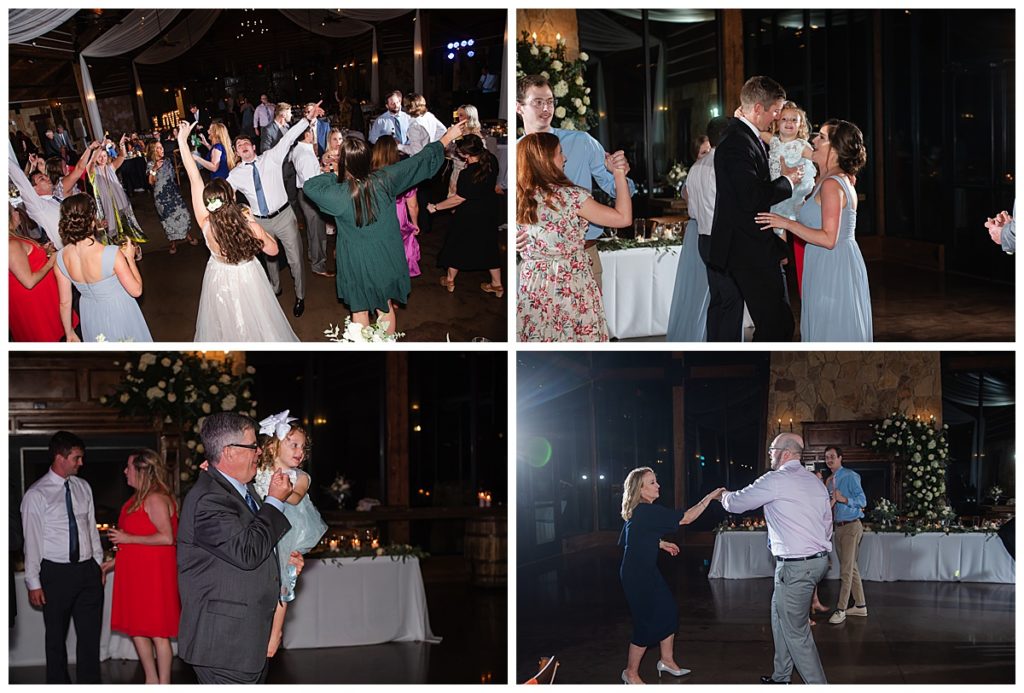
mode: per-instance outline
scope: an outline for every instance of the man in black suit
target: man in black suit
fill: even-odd
[[[259,453],[255,421],[238,414],[224,411],[207,417],[200,435],[210,464],[184,500],[180,518],[177,557],[182,610],[179,632],[179,657],[193,666],[200,683],[262,683],[266,678],[268,646],[272,622],[280,591],[279,568],[275,545],[291,527],[281,508],[292,487],[288,475],[278,472],[272,477],[267,497],[261,505],[251,482],[255,475]],[[301,570],[302,558],[293,552],[291,561]]]
[[[754,76],[742,87],[740,111],[716,149],[715,170],[717,193],[711,237],[700,246],[706,265],[711,295],[707,318],[708,341],[740,341],[744,301],[755,325],[754,341],[791,341],[794,323],[779,262],[786,256],[785,242],[769,230],[761,230],[755,221],[756,214],[787,198],[802,178],[802,169],[782,165],[782,177],[770,180],[767,148],[760,136],[779,116],[786,96],[782,86],[768,77]]]

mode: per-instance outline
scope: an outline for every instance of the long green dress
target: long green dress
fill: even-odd
[[[378,310],[388,312],[388,299],[405,304],[411,288],[409,270],[394,201],[398,195],[436,173],[444,163],[444,148],[438,141],[428,145],[416,155],[375,172],[371,176],[375,183],[373,201],[376,221],[357,228],[349,183],[340,184],[333,173],[322,174],[305,181],[303,193],[325,213],[335,217],[337,232],[336,262],[337,268],[336,282],[338,297],[354,312]]]

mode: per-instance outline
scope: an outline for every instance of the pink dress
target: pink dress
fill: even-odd
[[[417,191],[415,187],[398,196],[396,200],[396,209],[403,241],[405,254],[408,264],[410,277],[420,276],[421,272],[418,264],[421,257],[421,253],[418,240],[415,234],[416,227],[410,220],[406,202],[410,197],[415,198]]]

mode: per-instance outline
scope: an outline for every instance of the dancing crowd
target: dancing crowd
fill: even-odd
[[[857,126],[845,120],[829,119],[811,139],[806,115],[773,79],[757,75],[744,83],[734,118],[714,118],[687,181],[689,215],[669,318],[667,341],[744,341],[744,315],[754,327],[753,341],[791,341],[795,324],[786,286],[787,234],[794,238],[797,282],[802,296],[800,330],[802,341],[871,341],[873,337],[870,295],[864,261],[855,238],[857,198],[856,174],[867,163],[863,135]],[[556,104],[551,86],[544,76],[528,75],[518,81],[517,106],[526,134],[517,144],[517,249],[520,254],[516,335],[520,341],[608,341],[609,335],[601,295],[601,270],[597,242],[605,227],[620,228],[632,224],[630,197],[635,191],[623,152],[605,153],[601,144],[584,132],[551,127]],[[597,203],[591,196],[592,180],[616,201],[614,208]]]
[[[258,423],[231,411],[206,417],[200,433],[207,460],[180,507],[164,461],[154,450],[142,449],[129,453],[123,474],[132,492],[106,537],[117,553],[107,560],[97,526],[91,486],[77,475],[84,462],[85,444],[77,435],[61,430],[49,440],[50,470],[26,491],[21,504],[25,562],[25,582],[31,606],[42,610],[45,627],[46,683],[70,684],[66,640],[71,619],[77,635],[77,683],[101,683],[100,644],[107,575],[114,574],[110,629],[131,638],[148,684],[170,684],[173,655],[171,639],[178,639],[178,657],[192,666],[200,683],[264,683],[269,664],[281,645],[289,603],[295,599],[297,580],[304,564],[303,555],[317,545],[327,528],[308,496],[310,476],[300,468],[311,446],[307,434],[285,410]]]
[[[395,304],[407,304],[413,278],[421,273],[418,234],[430,230],[432,217],[448,213],[453,218],[436,262],[443,272],[439,282],[452,293],[459,271],[487,271],[481,290],[502,297],[499,227],[503,220],[496,139],[485,133],[474,105],[460,105],[456,124],[447,128],[428,109],[424,96],[393,91],[386,96],[386,109],[364,134],[360,106],[339,98],[337,113],[328,116],[321,103],[306,103],[294,123],[292,105],[262,97],[257,108],[240,96],[237,105],[212,118],[197,106],[172,130],[156,130],[145,137],[125,132],[118,141],[93,141],[79,155],[63,127],[49,134],[42,157],[30,137],[12,134],[9,174],[23,205],[9,208],[10,335],[14,341],[152,341],[152,337],[136,298],[143,294],[142,245],[148,241],[129,198],[137,190],[120,169],[127,159],[145,156],[145,179],[172,256],[182,242],[197,246],[200,236],[210,251],[196,317],[195,341],[299,341],[277,300],[282,294],[279,257],[286,260],[294,290],[293,317],[304,315],[308,273],[334,280],[338,299],[347,305],[353,322],[366,326],[375,321],[390,335],[397,331]],[[183,172],[188,181],[188,205],[178,178]],[[329,254],[327,235],[336,235],[333,261]],[[42,233],[32,238],[24,213]],[[447,181],[444,195],[433,192]]]

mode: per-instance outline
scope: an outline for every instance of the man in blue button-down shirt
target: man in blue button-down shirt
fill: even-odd
[[[516,112],[523,118],[525,135],[537,132],[550,132],[558,136],[565,159],[564,172],[570,181],[588,191],[592,191],[594,182],[612,198],[616,197],[614,176],[605,164],[605,152],[601,143],[585,132],[552,127],[552,121],[556,115],[553,91],[547,79],[540,75],[527,75],[519,80],[517,87],[517,101]],[[601,287],[601,266],[596,245],[604,229],[591,223],[585,237],[587,253],[590,258],[595,281]],[[625,163],[625,153],[621,149],[612,155],[616,161]],[[629,180],[629,190],[631,197],[636,191],[634,183]],[[626,174],[630,169],[626,163]],[[521,244],[521,238],[516,241]]]
[[[867,503],[859,473],[842,466],[842,450],[835,445],[825,449],[825,462],[831,473],[826,485],[830,493],[835,523],[834,540],[840,564],[841,587],[836,611],[828,621],[833,624],[841,623],[849,616],[867,616],[866,602],[858,566],[859,549],[863,533],[861,518]],[[848,609],[851,590],[854,598],[854,606]]]

